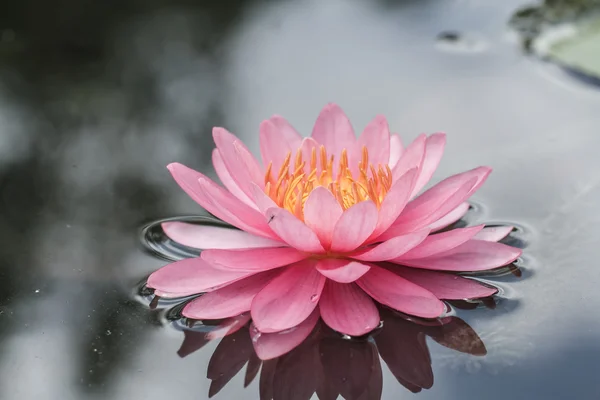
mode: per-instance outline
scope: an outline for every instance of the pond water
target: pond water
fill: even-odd
[[[457,304],[447,327],[419,327],[390,316],[404,347],[392,347],[395,329],[382,330],[377,343],[383,362],[377,362],[373,344],[317,338],[322,353],[331,355],[328,369],[337,371],[351,352],[382,375],[381,398],[461,399],[600,399],[596,367],[600,355],[599,278],[600,200],[600,89],[526,53],[507,23],[524,1],[447,0],[394,1],[328,0],[222,2],[174,1],[76,2],[65,0],[51,5],[37,1],[14,3],[0,17],[0,236],[0,399],[204,399],[215,391],[206,375],[252,358],[247,354],[249,333],[241,331],[237,344],[204,343],[201,328],[189,331],[181,321],[173,323],[163,303],[151,311],[146,298],[138,295],[140,281],[166,262],[142,250],[139,227],[160,218],[203,213],[172,181],[164,165],[176,160],[211,175],[211,126],[224,126],[241,137],[253,151],[258,151],[258,124],[274,113],[283,115],[307,135],[321,107],[331,100],[341,105],[357,127],[363,127],[376,113],[386,114],[392,128],[408,141],[422,132],[447,131],[448,147],[434,180],[483,164],[495,169],[477,196],[466,221],[517,225],[511,240],[525,247],[519,273],[490,278],[503,290],[493,306]],[[270,375],[277,393],[297,393],[309,379],[300,354],[283,373]],[[215,394],[214,399],[259,399],[259,377],[244,389],[245,368]],[[422,378],[422,392],[414,394],[395,379],[401,368]],[[447,339],[458,328],[467,342]],[[392,353],[403,365],[387,367]],[[208,366],[214,352],[223,364]],[[369,398],[378,398],[378,389],[370,387]],[[256,372],[256,361],[251,361],[249,376]],[[360,398],[348,388],[347,398]]]

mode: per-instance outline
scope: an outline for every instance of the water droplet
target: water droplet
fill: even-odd
[[[112,334],[113,333],[109,330],[106,330],[105,334],[108,336]]]
[[[320,297],[316,294],[312,294],[310,298],[311,302],[317,302],[319,298]]]
[[[33,292],[37,293],[40,293],[40,289],[37,289]]]

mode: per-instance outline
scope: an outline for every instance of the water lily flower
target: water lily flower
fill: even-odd
[[[481,271],[507,265],[520,256],[521,250],[497,242],[510,232],[511,227],[484,229],[484,225],[440,231],[460,219],[468,209],[467,199],[482,185],[491,171],[489,167],[480,167],[450,177],[421,193],[439,164],[446,141],[445,134],[421,135],[405,148],[397,134],[391,134],[385,116],[376,116],[357,138],[347,117],[338,105],[328,103],[318,117],[310,137],[304,138],[282,117],[274,116],[260,124],[261,164],[238,138],[222,128],[214,128],[213,137],[216,144],[212,157],[214,168],[224,187],[198,172],[178,163],[169,164],[168,168],[176,181],[187,194],[209,212],[237,229],[176,223],[163,224],[167,235],[180,243],[203,249],[200,257],[178,261],[161,268],[149,277],[148,284],[159,297],[176,297],[205,293],[183,308],[183,315],[193,319],[222,319],[248,313],[257,329],[264,333],[280,332],[300,325],[316,313],[334,330],[353,336],[363,335],[377,327],[380,321],[377,303],[408,314],[424,318],[437,318],[446,311],[442,299],[465,299],[486,297],[495,293],[496,289],[453,273],[463,271]]]

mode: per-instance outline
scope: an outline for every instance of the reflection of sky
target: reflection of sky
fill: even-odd
[[[392,128],[410,140],[420,132],[448,131],[449,149],[436,178],[481,164],[491,164],[496,171],[476,198],[485,205],[481,219],[518,221],[529,230],[528,266],[534,275],[510,287],[507,296],[520,305],[513,310],[478,310],[461,314],[485,341],[489,356],[475,361],[432,344],[435,385],[419,397],[458,399],[486,391],[486,398],[533,398],[514,396],[515,388],[535,393],[536,387],[523,382],[544,382],[539,375],[558,376],[567,368],[580,368],[596,357],[581,350],[600,327],[597,318],[599,272],[596,263],[598,184],[599,96],[554,74],[523,58],[507,38],[505,21],[520,1],[490,2],[475,1],[403,2],[385,9],[367,1],[305,1],[277,3],[248,10],[217,56],[201,53],[190,43],[197,34],[193,18],[174,13],[140,20],[127,26],[114,48],[114,61],[90,93],[65,92],[75,124],[54,129],[71,134],[69,141],[43,155],[61,160],[60,185],[56,200],[63,206],[38,228],[35,259],[39,282],[52,278],[54,288],[11,310],[10,321],[15,334],[4,341],[0,370],[0,398],[82,398],[85,392],[90,398],[201,398],[207,392],[206,363],[214,344],[182,361],[175,355],[182,336],[168,329],[149,329],[126,354],[127,359],[114,367],[113,380],[88,390],[78,346],[94,352],[86,317],[105,308],[112,288],[124,293],[136,278],[161,265],[134,250],[133,230],[143,219],[196,209],[173,185],[163,166],[174,159],[205,170],[210,152],[206,145],[210,124],[223,124],[258,150],[258,122],[276,112],[285,116],[307,135],[319,110],[327,101],[336,101],[347,111],[358,130],[379,112],[388,116]],[[8,106],[4,94],[0,98],[0,157],[11,162],[27,155],[27,117],[22,108]],[[468,54],[437,51],[432,42],[439,31],[459,28],[475,32],[489,43],[487,52]],[[125,190],[130,183],[114,184],[124,177],[145,182],[161,206],[126,222],[110,218],[138,212],[135,204],[148,198]],[[384,399],[410,397],[384,367]],[[238,375],[217,398],[240,398],[243,378]],[[91,297],[85,288],[64,290],[75,282],[103,288]],[[569,382],[591,386],[588,375],[574,373]],[[141,100],[131,93],[153,83]],[[256,382],[243,396],[257,398]],[[138,111],[143,99],[153,104],[145,112]],[[583,363],[564,364],[571,353]],[[146,325],[124,318],[120,323]]]

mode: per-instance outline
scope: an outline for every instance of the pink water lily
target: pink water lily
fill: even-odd
[[[459,220],[468,210],[467,200],[484,182],[491,171],[489,167],[481,167],[449,177],[419,195],[434,173],[442,156],[446,139],[445,134],[421,135],[405,148],[397,134],[390,134],[386,118],[377,115],[357,139],[348,118],[336,104],[329,104],[320,113],[310,137],[304,138],[282,117],[274,116],[260,125],[261,164],[237,137],[222,128],[214,128],[213,165],[225,189],[202,174],[178,163],[171,164],[167,167],[183,190],[210,213],[240,230],[173,222],[163,225],[167,235],[178,242],[204,250],[199,258],[187,259],[170,264],[153,273],[147,282],[159,297],[177,297],[207,292],[185,306],[183,313],[187,318],[200,319],[228,318],[249,312],[254,325],[260,332],[271,333],[294,328],[316,313],[334,330],[351,335],[363,335],[376,327],[380,320],[376,302],[417,317],[436,318],[446,312],[442,299],[464,299],[491,296],[496,289],[452,273],[462,271],[480,271],[507,265],[520,256],[521,250],[497,242],[509,233],[511,228],[486,228],[482,225],[437,232]]]

